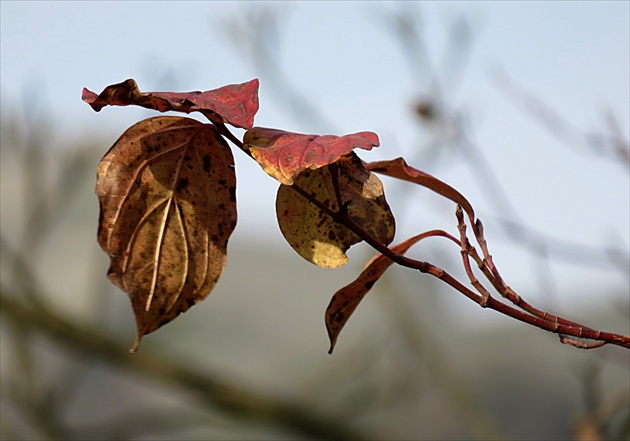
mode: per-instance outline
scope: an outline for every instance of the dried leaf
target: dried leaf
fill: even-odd
[[[336,292],[327,308],[325,315],[325,321],[331,345],[328,353],[332,353],[339,334],[362,299],[370,290],[375,283],[394,262],[381,254],[378,254],[368,262],[363,271],[355,281]],[[406,240],[390,248],[398,254],[404,255],[408,250],[412,246],[429,235],[427,233],[423,233]]]
[[[280,228],[286,240],[302,257],[320,267],[335,268],[344,265],[348,260],[345,252],[352,245],[361,241],[359,237],[345,226],[336,222],[327,214],[308,201],[305,197],[295,191],[293,187],[300,187],[324,205],[335,212],[339,211],[331,176],[331,166],[327,166],[312,170],[305,170],[296,178],[293,186],[281,185],[278,191],[276,203],[276,210]],[[344,204],[348,203],[348,214],[364,229],[385,244],[389,244],[393,239],[395,232],[395,221],[385,198],[381,181],[363,167],[361,160],[352,153],[339,159],[336,164],[341,195]]]
[[[286,185],[292,185],[294,180],[299,173],[307,169],[315,169],[333,163],[356,148],[369,150],[379,145],[378,136],[372,132],[363,132],[342,136],[324,135],[326,136],[300,134],[273,129],[256,127],[247,131],[244,137],[244,146],[251,152],[253,157],[269,175]]]
[[[162,112],[171,111],[177,111],[187,113],[198,111],[219,122],[225,122],[234,126],[247,129],[252,127],[255,115],[259,109],[258,93],[259,81],[255,79],[245,83],[225,86],[218,89],[202,92],[198,91],[181,93],[163,92],[141,92],[133,79],[129,79],[124,82],[108,86],[98,95],[87,89],[83,88],[82,99],[92,107],[97,112],[107,105],[118,106],[136,105]]]
[[[402,158],[397,158],[393,160],[381,161],[364,164],[367,169],[374,172],[421,185],[435,192],[460,205],[469,216],[473,225],[475,222],[475,215],[472,206],[464,196],[452,187],[438,179],[428,174],[407,165],[406,161]]]
[[[226,143],[211,125],[184,117],[166,116],[146,119],[129,128],[117,141],[101,161],[98,168],[96,191],[100,204],[98,241],[111,260],[108,276],[112,282],[130,296],[137,323],[138,337],[133,349],[137,348],[142,336],[157,329],[205,298],[216,284],[225,267],[227,242],[235,226],[237,218],[235,196],[236,179],[232,154]]]

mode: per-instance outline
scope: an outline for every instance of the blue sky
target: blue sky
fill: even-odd
[[[3,115],[15,111],[23,113],[37,105],[48,111],[60,134],[112,133],[112,140],[128,126],[150,113],[141,110],[114,108],[95,113],[79,99],[84,86],[99,93],[104,86],[134,77],[142,90],[206,90],[259,77],[261,81],[261,108],[255,124],[303,132],[344,134],[368,129],[379,133],[382,147],[361,157],[368,161],[404,155],[422,161],[421,149],[431,137],[410,111],[416,97],[433,93],[428,69],[411,71],[406,55],[386,19],[393,10],[416,14],[423,24],[422,35],[431,65],[438,69],[439,77],[457,79],[446,91],[446,98],[474,129],[474,143],[484,152],[504,192],[526,224],[556,239],[592,245],[616,245],[628,251],[630,217],[628,172],[620,164],[598,157],[579,145],[569,146],[546,130],[507,93],[496,72],[504,72],[580,130],[601,133],[607,111],[616,116],[626,140],[630,131],[630,2],[430,2],[412,3],[346,2],[270,3],[224,2],[1,2],[1,95]],[[329,123],[292,117],[274,87],[273,79],[248,59],[247,52],[230,37],[239,16],[259,16],[266,7],[278,14],[276,58],[292,87],[317,104]],[[237,157],[239,170],[240,230],[265,225],[277,236],[273,208],[276,184],[243,158]],[[460,160],[412,164],[437,175],[461,190],[490,222],[500,215],[499,209]],[[625,281],[614,273],[560,264],[554,265],[560,289],[597,288],[603,281],[614,289],[624,288]],[[528,285],[531,259],[498,235],[492,251],[514,286]],[[429,197],[421,197],[408,217],[419,221],[408,227],[401,226],[399,239],[423,229],[453,226]],[[448,30],[462,16],[472,32],[470,54],[465,63],[448,63]]]

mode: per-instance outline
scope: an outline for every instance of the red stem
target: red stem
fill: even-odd
[[[536,309],[523,300],[502,279],[489,254],[483,232],[483,226],[479,220],[473,223],[472,229],[485,257],[482,261],[471,246],[468,253],[477,261],[484,274],[501,294],[523,310],[519,310],[488,295],[479,295],[464,285],[443,269],[424,261],[408,258],[393,251],[368,232],[348,215],[347,208],[341,200],[336,164],[331,164],[331,174],[339,209],[338,213],[334,212],[303,189],[294,184],[292,188],[321,210],[330,216],[334,221],[347,227],[380,253],[397,264],[429,274],[440,279],[482,307],[487,307],[517,320],[560,335],[561,342],[580,348],[589,349],[609,344],[630,348],[630,337],[619,334],[598,331]],[[222,134],[251,157],[250,152],[244,148],[243,143],[231,133],[225,124],[212,121]],[[465,235],[462,231],[462,249],[469,248]],[[582,342],[569,337],[596,340],[592,343]],[[469,266],[466,271],[472,276]]]

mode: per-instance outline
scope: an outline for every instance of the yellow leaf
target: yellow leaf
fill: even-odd
[[[306,170],[299,174],[295,180],[293,186],[281,185],[278,191],[276,203],[276,210],[280,228],[286,240],[302,257],[320,267],[331,268],[339,267],[347,263],[346,251],[354,244],[359,243],[362,239],[345,226],[334,221],[328,214],[321,210],[296,191],[293,187],[300,187],[325,206],[334,212],[339,210],[332,181],[331,165],[312,170]],[[395,231],[395,221],[384,196],[382,184],[374,174],[366,170],[357,156],[353,152],[339,159],[336,163],[342,203],[347,204],[348,214],[367,232],[388,245],[393,239]]]

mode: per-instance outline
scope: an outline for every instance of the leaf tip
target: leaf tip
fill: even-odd
[[[330,347],[327,354],[332,355],[335,345],[336,341],[332,339],[331,338],[331,342]]]
[[[377,134],[373,132],[367,131],[363,131],[365,132],[360,132],[356,135],[360,135],[363,138],[365,142],[365,146],[358,146],[362,148],[363,148],[367,150],[371,150],[372,148],[379,147],[380,145],[380,140]]]
[[[90,105],[98,98],[97,94],[84,87],[82,91],[82,97],[81,95],[82,101],[83,101]]]
[[[130,354],[134,354],[138,351],[142,337],[142,335],[138,334],[134,343],[133,347],[129,349]]]
[[[328,335],[330,343],[330,348],[329,346],[328,354],[332,354],[336,344],[337,338],[339,334],[340,329],[335,327],[333,322],[333,318],[330,311],[330,307],[326,310],[325,320],[326,324],[326,328]]]

